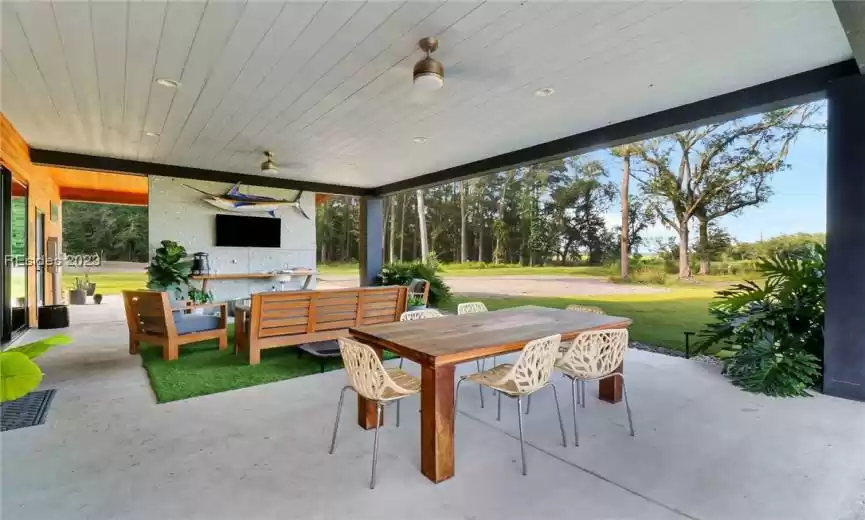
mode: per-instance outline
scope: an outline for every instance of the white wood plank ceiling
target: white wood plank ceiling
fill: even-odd
[[[192,1],[104,2],[62,1],[2,2],[2,110],[33,147],[237,172],[258,174],[263,150],[274,151],[282,177],[353,186],[373,187],[529,146],[849,59],[853,55],[830,0],[813,2],[461,2],[196,2]],[[436,92],[421,92],[412,86],[411,67],[421,56],[416,40],[434,34],[442,42],[434,57],[445,65],[445,86]],[[177,90],[155,84],[157,77],[180,81]],[[555,95],[540,98],[534,93],[543,86],[555,89]]]

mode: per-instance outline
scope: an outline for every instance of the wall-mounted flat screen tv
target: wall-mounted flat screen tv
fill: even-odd
[[[281,247],[281,219],[269,217],[259,217],[216,214],[216,247],[248,247],[277,248]]]

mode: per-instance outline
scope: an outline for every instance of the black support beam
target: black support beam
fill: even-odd
[[[197,180],[231,183],[239,182],[248,185],[308,191],[322,193],[361,196],[372,194],[372,189],[263,176],[162,164],[131,160],[31,148],[30,159],[34,164],[86,170],[143,175],[152,175]]]
[[[459,180],[561,157],[586,153],[592,151],[655,137],[703,125],[767,111],[771,109],[814,100],[824,97],[829,82],[859,73],[854,59],[835,64],[652,114],[496,156],[382,186],[375,190],[378,195],[382,195]]]
[[[375,278],[383,266],[384,228],[384,203],[382,198],[374,197],[363,197],[360,202],[359,221],[360,226],[359,233],[359,256],[360,286],[375,286]]]
[[[831,85],[828,91],[827,172],[827,272],[823,390],[826,394],[865,401],[865,305],[865,207],[865,100],[865,75],[839,81]]]

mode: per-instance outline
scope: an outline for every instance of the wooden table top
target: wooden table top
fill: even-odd
[[[625,328],[632,322],[628,318],[534,306],[523,306],[503,310],[437,318],[363,326],[349,329],[350,333],[361,341],[393,352],[421,364],[438,366],[458,363],[521,350],[528,341],[555,334],[561,334],[564,340],[570,340],[580,333],[590,330],[609,328]]]

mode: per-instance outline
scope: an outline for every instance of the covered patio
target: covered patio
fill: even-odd
[[[138,357],[127,354],[127,325],[110,313],[73,320],[72,343],[41,358],[45,386],[59,390],[47,425],[2,434],[2,514],[8,519],[141,518],[561,518],[859,520],[865,518],[865,351],[865,279],[860,272],[865,250],[865,76],[865,11],[860,3],[823,1],[804,3],[634,3],[459,2],[283,3],[158,2],[148,3],[23,2],[3,4],[3,174],[39,191],[48,169],[62,169],[62,182],[87,201],[101,172],[142,177],[163,196],[150,226],[171,231],[203,249],[214,245],[198,196],[180,185],[193,181],[208,189],[238,183],[266,190],[295,190],[361,197],[360,286],[372,285],[383,263],[383,196],[617,145],[807,101],[828,99],[828,274],[824,393],[809,399],[774,399],[748,394],[730,385],[716,366],[631,349],[624,360],[637,434],[629,437],[624,407],[591,398],[581,411],[582,445],[562,447],[551,397],[539,394],[525,419],[529,473],[521,476],[516,408],[508,400],[501,420],[465,391],[456,416],[454,477],[434,485],[420,472],[418,396],[405,399],[400,429],[388,417],[379,453],[378,488],[366,488],[373,439],[345,412],[335,455],[326,454],[336,403],[346,373],[338,371],[157,405]],[[283,226],[285,255],[261,255],[255,269],[314,260],[314,223],[296,215]],[[424,57],[417,42],[435,35],[441,44],[432,56],[444,64],[443,88],[426,92],[412,82],[412,65]],[[265,151],[275,154],[279,167],[260,164]],[[568,381],[557,376],[553,382],[568,396]],[[109,196],[128,191],[110,182]],[[55,185],[45,204],[62,197]]]
[[[70,331],[76,342],[43,358],[46,386],[59,389],[48,426],[3,433],[3,517],[11,519],[138,518],[381,518],[410,516],[420,519],[469,518],[521,519],[526,518],[731,519],[861,519],[865,513],[865,418],[860,403],[820,395],[810,399],[780,400],[747,394],[731,386],[712,365],[633,350],[625,358],[637,436],[629,437],[624,408],[594,399],[592,386],[588,409],[580,410],[581,447],[561,447],[551,395],[538,394],[525,421],[529,476],[521,476],[515,406],[508,400],[498,423],[494,405],[481,409],[475,392],[462,395],[456,420],[457,473],[454,479],[434,486],[419,472],[417,397],[404,402],[402,424],[397,430],[390,415],[382,432],[377,489],[367,489],[373,434],[351,427],[355,417],[346,412],[334,455],[327,454],[336,401],[346,375],[339,371],[156,406],[141,363],[124,352],[125,323],[119,321],[79,325]],[[561,394],[568,395],[568,380],[555,378]]]

